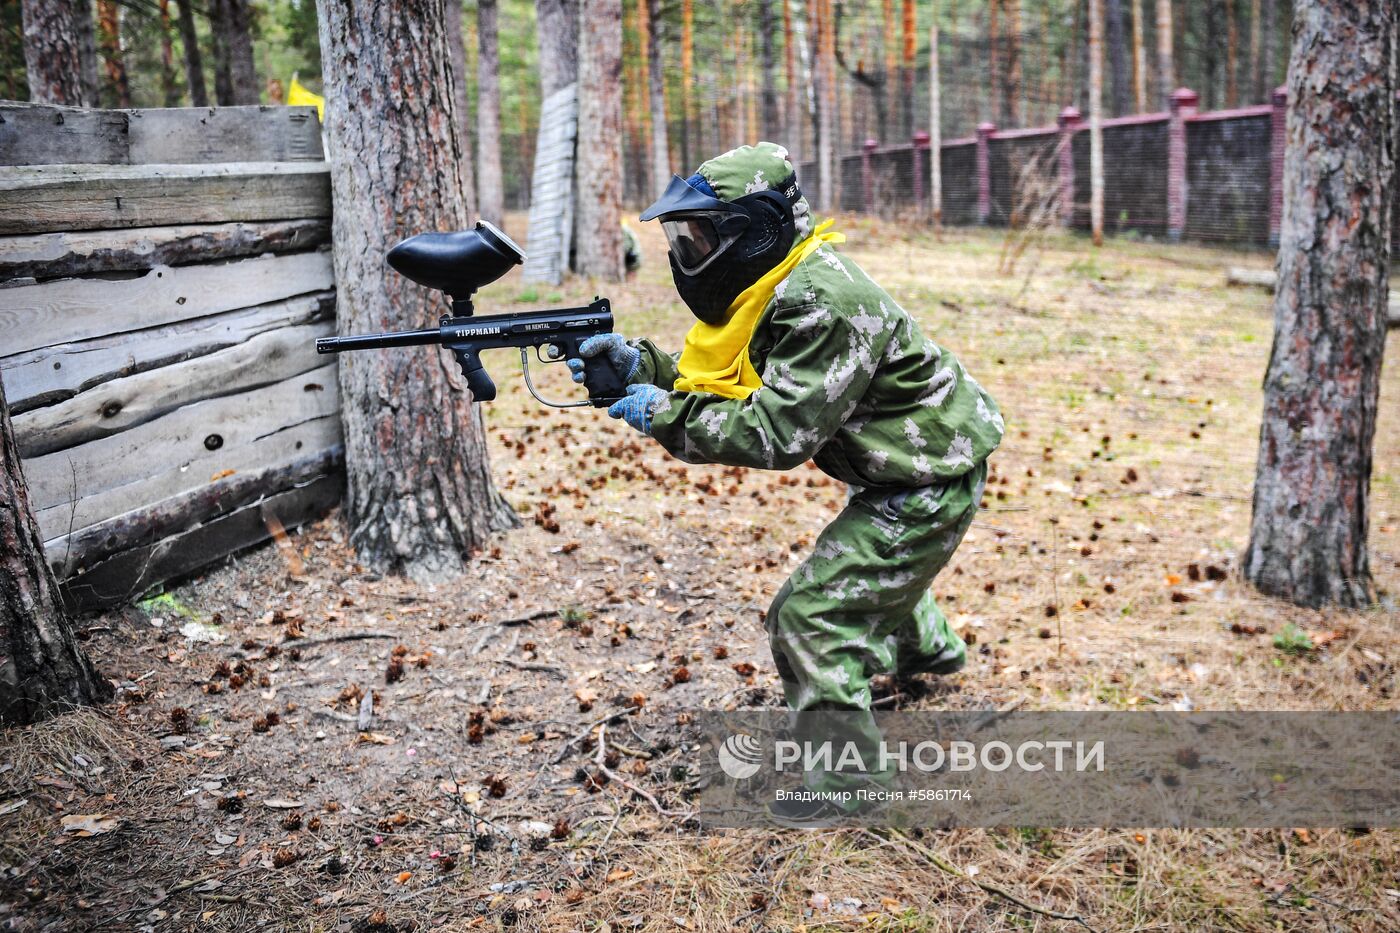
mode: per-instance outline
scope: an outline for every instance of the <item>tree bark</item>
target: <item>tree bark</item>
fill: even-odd
[[[904,0],[903,11],[903,33],[902,70],[901,74],[903,94],[903,140],[908,140],[912,134],[914,121],[914,82],[917,63],[917,10],[914,0]],[[831,38],[832,50],[830,68],[834,86],[835,68],[834,64],[835,38],[834,32]],[[828,0],[829,6],[833,0]]]
[[[1261,15],[1261,0],[1251,0],[1250,10],[1249,61],[1250,95],[1253,103],[1260,103],[1269,99],[1264,83],[1260,57],[1262,32]]]
[[[205,83],[203,63],[196,30],[192,0],[177,0],[179,8],[178,20],[183,50],[187,82],[192,106],[199,107],[207,107],[209,102]]]
[[[131,96],[121,36],[120,15],[116,0],[98,0],[97,6],[99,29],[99,43],[106,73],[116,105],[121,108],[131,108]]]
[[[169,7],[169,0],[159,0],[158,4],[161,35],[161,80],[163,103],[164,107],[175,107],[179,105],[179,95],[174,64],[173,41],[171,29],[172,24]]]
[[[798,41],[797,32],[794,26],[792,6],[793,0],[781,0],[783,7],[785,93],[784,146],[801,148],[799,88],[797,77],[797,57]]]
[[[1263,0],[1262,23],[1263,34],[1262,65],[1265,100],[1270,95],[1275,85],[1277,65],[1278,27],[1276,19],[1277,11],[1276,0]]]
[[[497,0],[478,0],[477,125],[477,180],[480,217],[492,223],[501,224],[504,213],[504,199],[500,141],[499,66]]]
[[[836,191],[834,148],[834,135],[837,129],[836,123],[834,14],[833,0],[814,0],[815,10],[814,20],[816,56],[813,69],[816,86],[817,108],[817,140],[818,204],[821,210],[834,211],[839,206]]]
[[[773,12],[774,0],[760,0],[761,44],[762,120],[761,128],[757,135],[764,140],[771,140],[778,130],[780,123],[775,54],[773,40],[776,29],[776,22]],[[787,0],[775,0],[779,3]]]
[[[621,0],[581,0],[579,21],[582,28],[579,46],[579,138],[576,167],[576,227],[581,232],[575,243],[578,273],[611,282],[622,281],[624,254],[620,225],[622,192],[622,104],[621,100],[622,12]]]
[[[1123,18],[1122,0],[1106,0],[1110,68],[1113,88],[1112,109],[1114,116],[1120,116],[1128,112],[1129,77],[1127,63],[1125,32]]]
[[[467,92],[467,72],[465,48],[462,25],[462,11],[460,0],[445,0],[444,30],[447,43],[452,80],[455,119],[454,126],[461,157],[461,171],[464,187],[462,193],[468,220],[476,215],[476,180],[472,155],[471,135],[469,129],[471,116]]]
[[[1163,110],[1170,110],[1170,97],[1175,88],[1176,83],[1173,56],[1173,27],[1172,0],[1156,0],[1157,69],[1159,85],[1160,105]]]
[[[211,0],[210,9],[211,33],[213,37],[216,62],[216,98],[220,105],[253,105],[259,103],[259,90],[254,66],[251,33],[251,0]]]
[[[23,48],[31,102],[76,106],[95,106],[96,101],[85,85],[83,53],[82,26],[85,16],[91,33],[91,5],[71,0],[23,0],[21,10],[23,33]]]
[[[54,575],[45,559],[42,539],[32,511],[3,387],[0,383],[0,653],[0,725],[27,724],[72,707],[90,705],[112,697],[112,684],[99,675],[77,644],[68,617],[61,604]]]
[[[1274,310],[1275,338],[1267,372],[1250,540],[1244,559],[1244,575],[1263,592],[1309,607],[1333,604],[1352,607],[1370,605],[1374,596],[1367,549],[1369,488],[1386,328],[1392,195],[1395,173],[1396,9],[1391,0],[1308,0],[1295,9],[1294,48],[1288,71],[1289,103],[1284,171],[1284,203]]]
[[[1092,239],[1095,246],[1103,246],[1104,189],[1102,135],[1102,60],[1103,0],[1088,0],[1088,48],[1090,140],[1091,208],[1091,223]]]
[[[1005,71],[1003,112],[1005,116],[1004,126],[1015,127],[1022,124],[1021,98],[1023,94],[1022,79],[1021,8],[1021,0],[1001,0],[1005,8]]]
[[[1225,104],[1227,108],[1235,108],[1239,105],[1238,84],[1239,32],[1236,0],[1225,0],[1227,21],[1227,43]]]
[[[640,0],[648,4],[649,18],[651,25],[648,36],[648,91],[651,116],[650,125],[651,133],[650,148],[652,195],[658,197],[668,183],[673,172],[668,140],[668,122],[665,95],[665,72],[661,52],[661,0]]]
[[[1132,42],[1132,80],[1134,95],[1134,108],[1137,113],[1147,112],[1147,82],[1146,78],[1147,66],[1144,49],[1143,10],[1141,6],[1142,0],[1129,0],[1132,26],[1131,38]]]
[[[929,149],[930,199],[932,224],[936,236],[941,233],[942,213],[941,136],[941,81],[939,47],[939,0],[934,0],[929,36],[930,40],[929,71],[930,76]]]
[[[693,82],[694,78],[693,58],[694,26],[693,0],[683,0],[682,8],[681,61],[681,157],[683,165],[682,173],[688,173],[696,163],[694,132],[692,121]]]
[[[985,118],[1002,125],[1006,124],[1006,117],[1003,108],[1005,98],[1002,87],[1004,80],[1001,57],[1000,19],[999,12],[1002,0],[990,0],[987,9],[988,69],[988,85],[987,89],[991,96],[990,106],[983,112],[989,115]]]
[[[442,298],[389,271],[383,256],[401,238],[418,232],[465,229],[468,218],[456,103],[444,22],[445,0],[317,0],[332,184],[334,264],[338,289],[337,322],[342,333],[424,327],[444,310]],[[515,525],[515,517],[492,483],[481,417],[445,351],[419,350],[344,354],[339,365],[348,480],[345,514],[360,562],[377,571],[403,572],[421,582],[445,579],[460,574],[463,557],[484,546],[490,533]]]

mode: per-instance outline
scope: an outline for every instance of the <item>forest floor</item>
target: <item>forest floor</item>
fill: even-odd
[[[627,784],[683,810],[685,750],[676,743],[687,710],[780,705],[760,614],[844,498],[844,488],[808,466],[785,474],[683,465],[602,412],[539,407],[504,353],[488,359],[502,397],[484,408],[495,474],[524,527],[501,536],[452,583],[431,587],[361,572],[336,514],[128,609],[84,622],[88,649],[121,691],[103,713],[79,713],[0,737],[0,917],[11,929],[384,930],[1058,929],[1071,927],[976,886],[985,881],[1100,930],[1400,930],[1400,832],[1304,828],[1270,831],[968,829],[886,838],[859,831],[702,831],[656,810]],[[1001,274],[1002,235],[984,230],[908,236],[895,225],[847,217],[848,250],[995,394],[1009,424],[983,513],[934,590],[973,648],[968,668],[920,698],[895,698],[905,709],[1400,709],[1400,343],[1392,336],[1375,447],[1371,556],[1383,603],[1371,612],[1308,611],[1259,596],[1237,575],[1247,536],[1263,373],[1273,328],[1268,294],[1224,286],[1227,266],[1268,267],[1269,256],[1117,239],[1094,251],[1083,238],[1053,236]],[[642,226],[646,265],[636,280],[610,289],[622,331],[679,348],[690,317],[675,297],[656,230]],[[588,283],[536,290],[510,279],[483,295],[483,312],[588,300]],[[557,371],[540,382],[557,396],[575,390]],[[936,868],[930,850],[967,876]],[[590,726],[608,718],[604,748]]]

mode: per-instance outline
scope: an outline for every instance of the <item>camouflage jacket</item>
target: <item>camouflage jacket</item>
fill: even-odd
[[[851,260],[827,244],[802,261],[781,285],[757,324],[749,349],[750,361],[765,384],[745,399],[675,391],[654,411],[650,433],[666,450],[684,461],[786,470],[813,458],[818,467],[839,480],[861,487],[909,488],[935,484],[959,476],[989,456],[1001,440],[1005,425],[994,401],[949,353],[924,336],[913,319]],[[676,359],[645,339],[634,341],[643,358],[633,380],[671,389],[677,376]]]

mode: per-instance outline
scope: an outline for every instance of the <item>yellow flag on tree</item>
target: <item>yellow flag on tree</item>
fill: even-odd
[[[300,83],[296,76],[292,76],[286,98],[287,106],[301,106],[310,105],[316,108],[319,120],[324,124],[324,98],[310,91]]]

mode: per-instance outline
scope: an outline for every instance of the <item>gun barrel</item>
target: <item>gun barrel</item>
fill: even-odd
[[[366,349],[437,344],[442,342],[442,336],[439,328],[399,332],[320,338],[316,341],[317,353],[324,354]]]

